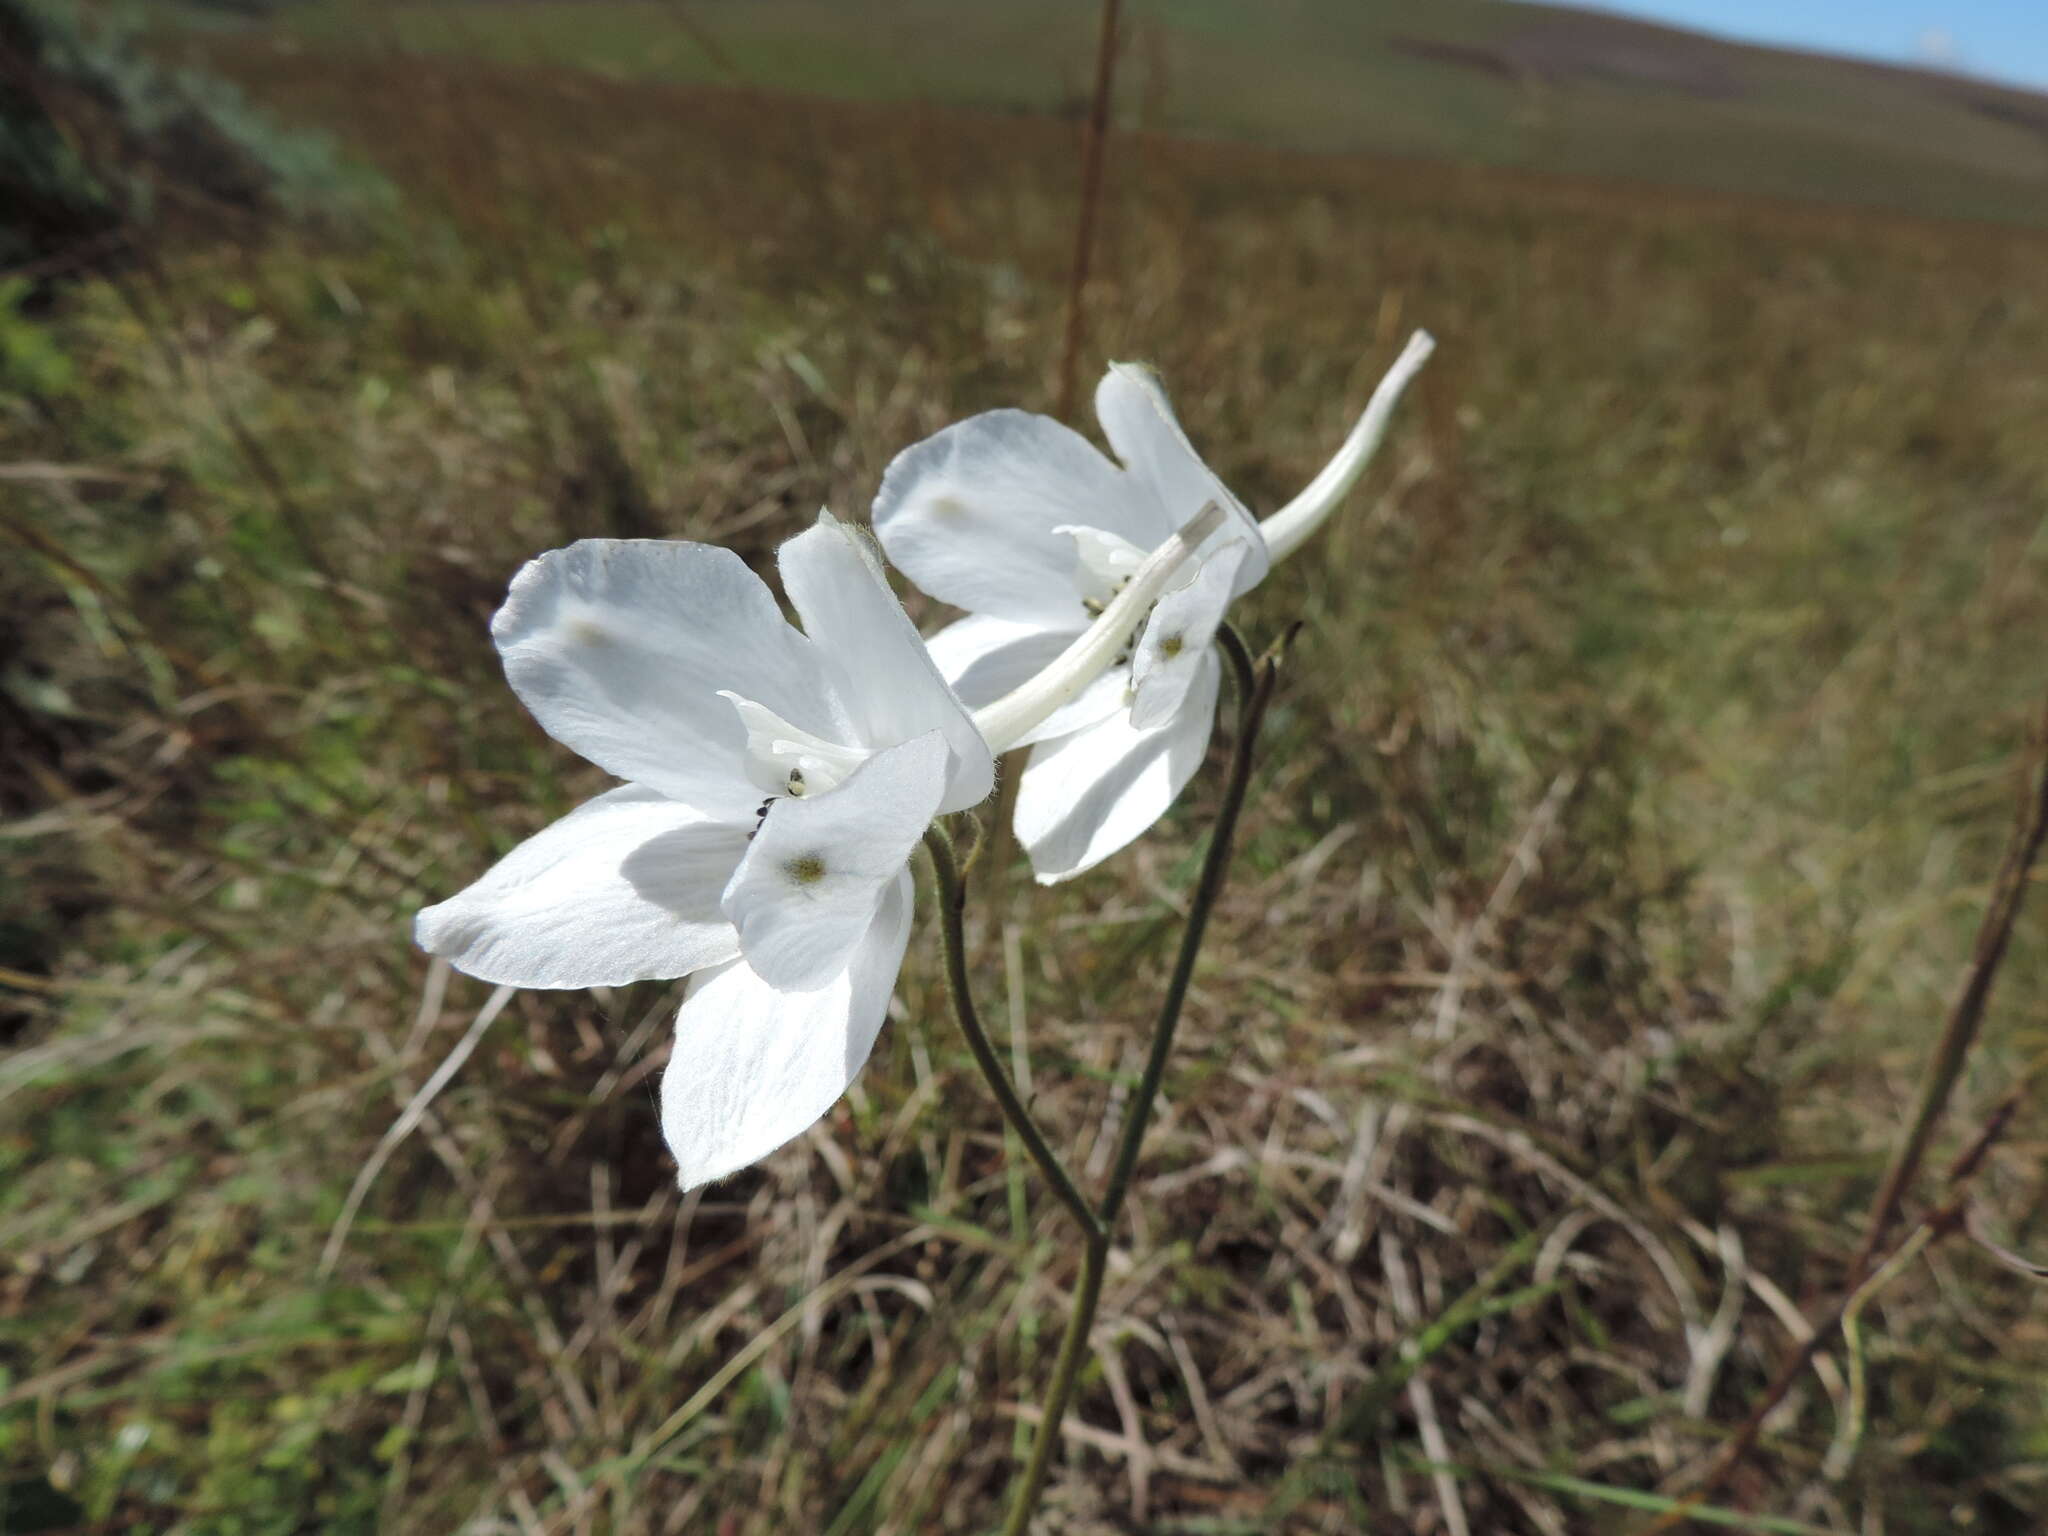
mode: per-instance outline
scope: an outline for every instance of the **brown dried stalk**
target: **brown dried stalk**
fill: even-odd
[[[1872,1207],[1862,1242],[1850,1265],[1840,1298],[1823,1321],[1795,1348],[1733,1436],[1727,1440],[1698,1479],[1689,1500],[1669,1510],[1643,1529],[1641,1536],[1656,1536],[1677,1526],[1732,1473],[1755,1444],[1763,1424],[1838,1326],[1868,1279],[1906,1191],[1923,1162],[1930,1141],[1975,1040],[2034,866],[2048,833],[2048,710],[2044,710],[2040,754],[2031,788],[2025,796],[1979,930],[1965,984],[1951,1008],[1924,1079],[1919,1106]],[[1903,1241],[1911,1242],[1924,1227],[1934,1242],[1965,1226],[1966,1186],[2017,1110],[2025,1082],[2009,1091],[1948,1171],[1946,1199],[1923,1214]]]

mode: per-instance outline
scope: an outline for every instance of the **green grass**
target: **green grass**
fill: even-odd
[[[228,36],[208,46],[256,94],[352,137],[406,192],[405,212],[367,237],[169,249],[9,324],[42,383],[4,403],[0,664],[0,883],[0,1529],[981,1531],[992,1521],[1076,1256],[1057,1209],[1029,1179],[1020,1205],[922,930],[875,1062],[812,1138],[698,1198],[673,1195],[653,1106],[669,992],[520,995],[374,1185],[330,1275],[318,1263],[356,1171],[483,1002],[484,987],[436,980],[407,942],[408,917],[598,784],[527,722],[498,675],[485,627],[510,572],[535,551],[585,534],[715,537],[760,558],[823,503],[858,516],[893,450],[970,410],[1047,398],[1076,180],[1067,125],[938,108],[823,102],[366,50],[316,54]],[[1411,325],[1442,342],[1366,489],[1244,615],[1255,638],[1306,620],[1131,1215],[1047,1524],[1056,1531],[1268,1529],[1437,1530],[1449,1486],[1475,1531],[1632,1530],[1668,1473],[1738,1422],[1786,1343],[1770,1297],[1828,1298],[1968,947],[2040,703],[2048,566],[2048,251],[2039,235],[1378,161],[1124,138],[1114,145],[1089,355],[1155,361],[1198,444],[1250,502],[1270,509],[1316,468]],[[1954,1242],[1871,1311],[1872,1427],[1845,1481],[1819,1478],[1837,1410],[1814,1376],[1719,1509],[1822,1530],[2037,1529],[2048,1448],[2041,1293]],[[1213,781],[1099,878],[983,897],[979,965],[991,1017],[1024,1019],[1037,1109],[1085,1169],[1162,977]],[[2048,919],[2034,902],[1943,1143],[1958,1143],[2048,1040]],[[2044,1119],[2029,1104],[1978,1186],[1993,1231],[2039,1255]],[[1445,1440],[1424,1446],[1418,1382]]]

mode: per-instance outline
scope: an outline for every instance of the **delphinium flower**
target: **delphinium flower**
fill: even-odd
[[[1014,826],[1041,883],[1077,876],[1125,846],[1165,813],[1200,764],[1213,728],[1221,671],[1212,641],[1229,603],[1263,579],[1271,563],[1297,550],[1353,486],[1374,454],[1399,395],[1434,347],[1418,332],[1395,363],[1338,453],[1296,498],[1260,524],[1222,484],[1190,444],[1157,380],[1143,367],[1112,364],[1095,394],[1096,415],[1118,463],[1058,421],[1018,410],[994,410],[955,424],[899,454],[887,470],[872,512],[877,535],[892,562],[926,593],[967,612],[928,641],[940,669],[970,705],[998,696],[1041,667],[1089,623],[1146,555],[1206,501],[1226,509],[1226,526],[1199,553],[1195,578],[1157,603],[1129,651],[1070,704],[1022,739],[1033,747],[1018,790]]]
[[[911,853],[936,816],[969,808],[991,793],[994,756],[1099,673],[1216,518],[1207,511],[1141,570],[1129,595],[1019,690],[974,716],[948,687],[861,536],[827,515],[779,550],[781,580],[803,628],[787,623],[770,589],[732,551],[687,541],[588,540],[539,556],[517,574],[491,628],[513,690],[549,735],[624,782],[521,843],[470,887],[417,916],[417,942],[467,974],[505,986],[576,988],[691,976],[662,1093],[662,1128],[688,1188],[754,1162],[808,1128],[841,1096],[872,1050],[898,973],[912,919]]]

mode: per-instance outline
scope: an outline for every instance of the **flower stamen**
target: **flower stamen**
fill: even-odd
[[[873,754],[869,750],[835,743],[789,722],[769,708],[724,689],[720,695],[732,704],[747,732],[745,763],[749,778],[773,797],[801,798],[832,790]]]

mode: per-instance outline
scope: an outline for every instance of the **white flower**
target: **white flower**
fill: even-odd
[[[1377,447],[1400,393],[1434,346],[1419,332],[1387,375],[1337,456],[1287,507],[1258,524],[1196,454],[1153,375],[1130,365],[1112,365],[1095,393],[1098,420],[1121,465],[1057,421],[1018,410],[997,410],[957,423],[897,455],[885,475],[872,512],[876,532],[889,558],[926,592],[967,612],[928,642],[941,670],[968,703],[980,705],[1021,686],[1083,630],[1145,557],[1206,502],[1224,509],[1225,524],[1200,551],[1197,574],[1154,606],[1129,654],[1034,730],[996,747],[1035,743],[1019,787],[1014,827],[1044,884],[1076,876],[1131,842],[1167,810],[1205,756],[1222,675],[1212,640],[1227,607],[1311,535],[1355,483]]]
[[[663,1128],[687,1188],[754,1162],[807,1128],[838,1099],[871,1052],[908,939],[913,884],[907,860],[935,815],[975,805],[992,789],[993,758],[969,715],[947,686],[857,536],[824,515],[817,526],[782,546],[779,570],[804,630],[787,624],[771,591],[730,551],[687,542],[589,540],[543,555],[520,570],[492,626],[511,686],[549,735],[628,783],[593,799],[515,849],[466,891],[418,915],[419,944],[487,982],[532,987],[580,987],[692,976],[662,1094]]]
[[[808,1128],[838,1099],[871,1053],[910,932],[913,884],[907,860],[935,816],[971,807],[992,791],[994,762],[981,728],[945,682],[862,538],[823,513],[815,527],[781,546],[778,566],[803,630],[786,622],[770,589],[732,552],[691,542],[589,540],[543,555],[520,570],[491,627],[513,689],[549,735],[627,783],[595,798],[517,847],[467,890],[418,914],[417,942],[464,972],[499,985],[572,988],[691,976],[662,1093],[662,1128],[688,1188],[752,1163]],[[1027,730],[1071,693],[1129,633],[1214,518],[1165,543],[1132,582],[1132,595],[1019,697],[995,703],[992,717]]]

